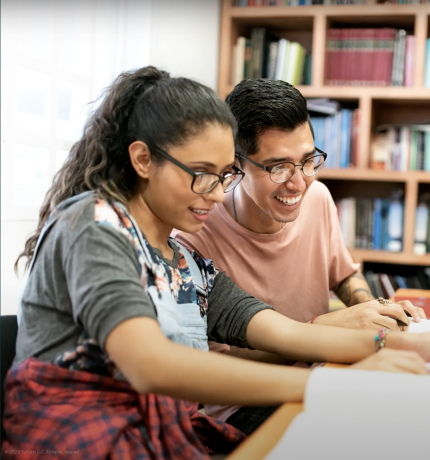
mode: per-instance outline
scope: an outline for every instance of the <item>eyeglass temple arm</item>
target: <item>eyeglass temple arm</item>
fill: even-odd
[[[164,157],[173,163],[180,168],[187,172],[193,176],[196,176],[196,172],[189,168],[185,165],[181,163],[159,148],[157,147],[154,148]]]
[[[269,171],[269,169],[265,166],[258,163],[245,156],[239,154],[235,154],[235,156],[242,158],[248,161],[254,165],[266,171]]]

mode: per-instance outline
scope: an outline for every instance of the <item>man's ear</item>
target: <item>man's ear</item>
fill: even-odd
[[[148,146],[144,142],[140,141],[136,141],[128,146],[131,163],[136,172],[140,177],[144,179],[148,179],[149,175],[149,171],[151,164],[151,155]]]

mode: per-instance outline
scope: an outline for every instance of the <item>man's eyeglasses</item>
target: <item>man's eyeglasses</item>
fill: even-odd
[[[238,154],[236,156],[243,159],[264,170],[269,172],[270,178],[274,183],[282,183],[287,181],[294,175],[296,167],[300,167],[300,170],[305,177],[310,177],[318,173],[322,168],[327,157],[326,153],[317,148],[315,149],[319,154],[308,158],[301,163],[297,165],[291,162],[283,162],[275,165],[265,166],[252,160],[245,156]]]
[[[232,191],[239,183],[246,174],[234,165],[226,172],[221,175],[207,172],[196,172],[169,155],[169,154],[157,147],[155,147],[162,157],[174,164],[194,177],[191,184],[191,190],[197,194],[203,194],[208,193],[214,189],[219,183],[221,183],[225,193]]]

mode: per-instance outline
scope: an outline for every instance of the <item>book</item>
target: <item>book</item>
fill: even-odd
[[[265,46],[266,28],[255,28],[251,30],[251,39],[252,61],[252,78],[263,78],[265,59]]]
[[[425,312],[428,319],[430,319],[430,290],[418,289],[399,289],[396,293],[394,297],[394,301],[410,300],[413,304],[424,309]]]
[[[406,35],[406,47],[405,64],[404,87],[414,87],[415,65],[414,66],[415,59],[415,35]]]
[[[430,88],[430,38],[427,38],[426,43],[425,65],[424,74],[424,87],[429,88]]]
[[[243,80],[244,76],[245,68],[245,55],[246,37],[238,37],[237,42],[234,48],[233,65],[233,70],[232,81],[233,85],[236,85]]]
[[[368,458],[388,458],[394,460],[406,458],[417,460],[428,459],[428,449],[426,442],[430,428],[430,376],[376,372],[348,369],[319,368],[313,369],[306,387],[304,402],[304,411],[296,416],[279,441],[264,459],[267,460],[284,460],[288,458],[296,460],[304,460],[329,458],[333,460],[362,460]],[[405,392],[406,387],[408,394],[415,396],[404,400],[401,405],[393,403]],[[374,391],[382,387],[384,391]],[[378,415],[374,416],[375,410]]]
[[[428,226],[429,214],[429,209],[427,203],[421,202],[417,207],[416,211],[415,226],[414,249],[414,254],[420,255],[424,255],[426,252],[426,246]]]

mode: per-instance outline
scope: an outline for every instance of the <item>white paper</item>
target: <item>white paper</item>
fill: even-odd
[[[390,460],[430,460],[430,447],[427,441],[430,431],[430,376],[365,371],[348,369],[317,368],[312,372],[308,382],[305,395],[304,412],[297,416],[279,442],[264,460],[312,460],[357,460],[386,458]]]
[[[417,323],[415,321],[411,320],[409,325],[408,332],[418,333],[429,332],[430,332],[430,320],[423,320],[422,318],[421,322]]]
[[[430,448],[428,442],[430,427],[418,423],[396,422],[390,421],[376,410],[370,409],[366,418],[340,418],[330,415],[319,415],[302,413],[297,416],[279,442],[264,460],[367,460],[376,459],[399,460],[428,460],[430,456]]]

